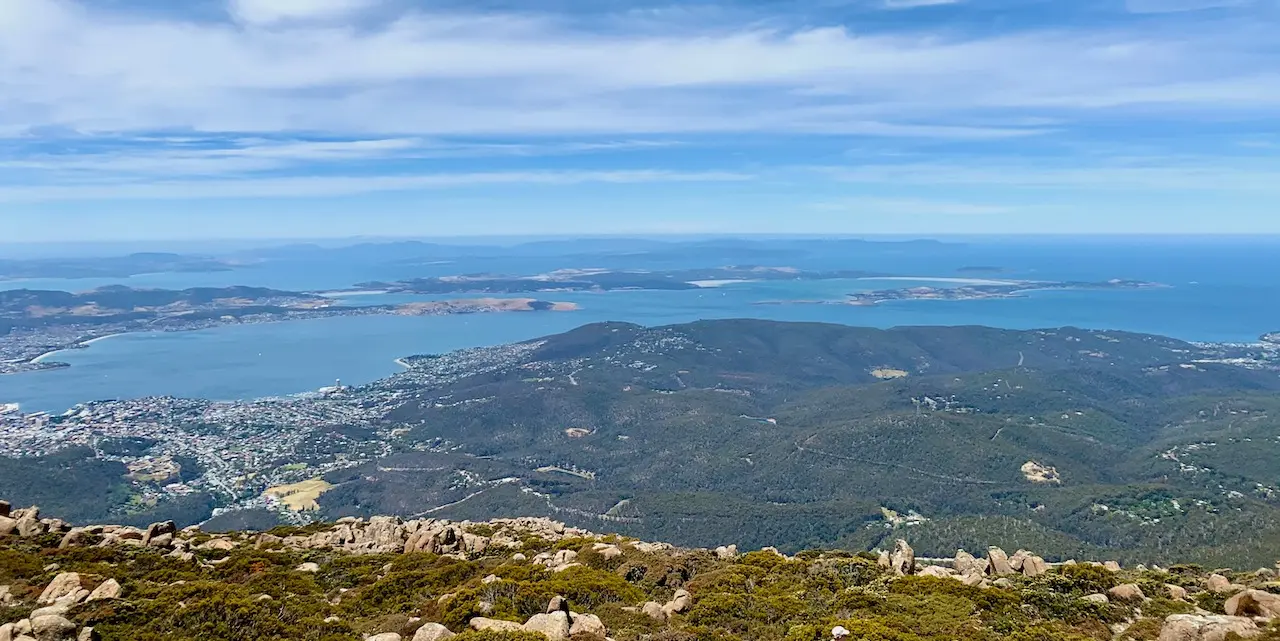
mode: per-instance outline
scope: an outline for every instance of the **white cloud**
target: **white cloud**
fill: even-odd
[[[263,177],[216,180],[174,180],[170,181],[66,183],[56,185],[0,186],[0,203],[33,203],[67,201],[144,200],[196,200],[250,198],[322,198],[384,192],[417,191],[505,185],[565,186],[592,183],[619,184],[715,182],[738,182],[754,179],[750,174],[717,171],[683,172],[660,170],[628,170],[624,171],[549,171],[446,173],[399,175]]]
[[[1012,207],[967,202],[905,198],[885,198],[855,197],[813,203],[812,208],[818,211],[881,215],[931,215],[964,216],[1002,214],[1014,211]]]
[[[1125,0],[1126,9],[1132,13],[1173,13],[1195,11],[1216,8],[1243,7],[1253,4],[1253,0]]]
[[[581,134],[625,135],[676,132],[806,132],[953,139],[993,138],[1042,133],[1040,128],[988,124],[1046,114],[1061,119],[1063,109],[1267,109],[1277,104],[1270,30],[1210,31],[1163,39],[1121,30],[1076,31],[1057,29],[978,36],[915,31],[865,32],[834,26],[779,31],[754,25],[631,29],[623,22],[606,34],[520,14],[443,14],[412,11],[369,23],[348,15],[369,3],[352,0],[241,0],[237,15],[248,16],[252,26],[110,12],[67,0],[5,0],[0,3],[0,132],[56,125],[92,132],[175,130],[256,132],[323,131],[355,136]]]
[[[1084,162],[1078,160],[1070,166],[1029,163],[1016,164],[997,159],[984,159],[971,162],[932,162],[815,168],[819,173],[843,182],[890,186],[992,186],[1001,188],[1138,191],[1168,191],[1280,192],[1280,163],[1239,161],[1205,158],[1180,162],[1172,159]]]
[[[254,25],[269,25],[290,21],[334,20],[350,16],[378,4],[380,0],[228,0],[228,11],[232,17],[243,23]]]
[[[963,0],[884,0],[884,7],[891,9],[904,9],[955,4],[957,4]]]

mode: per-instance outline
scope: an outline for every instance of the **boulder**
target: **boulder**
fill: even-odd
[[[1043,558],[1035,555],[1030,555],[1023,561],[1022,570],[1024,576],[1031,577],[1036,577],[1044,575],[1048,572],[1048,564]]]
[[[1189,596],[1187,590],[1183,587],[1171,584],[1165,584],[1164,587],[1169,598],[1175,600],[1187,600]]]
[[[524,624],[523,629],[529,632],[540,633],[551,641],[565,641],[570,637],[571,622],[568,613],[561,611],[539,614],[533,616]]]
[[[675,592],[672,599],[663,608],[668,615],[682,613],[688,611],[692,604],[692,597],[690,593],[684,589],[680,589]]]
[[[1145,595],[1139,586],[1135,584],[1130,583],[1118,585],[1108,590],[1108,594],[1114,599],[1122,601],[1141,601],[1146,599]]]
[[[173,535],[177,533],[177,526],[172,520],[163,522],[151,523],[145,532],[142,541],[142,546],[167,547],[161,543],[167,540],[163,539],[159,541],[155,540],[168,534],[167,542],[172,543]]]
[[[30,622],[32,635],[39,641],[62,641],[74,638],[77,630],[77,625],[60,615],[46,615],[31,618]]]
[[[545,613],[562,612],[568,613],[570,609],[568,602],[563,596],[558,595],[549,600]]]
[[[366,638],[366,641],[402,641],[401,635],[397,633],[392,633],[383,633],[371,636]]]
[[[16,530],[19,537],[28,538],[37,536],[45,532],[45,525],[36,517],[28,515],[17,520],[17,526]]]
[[[1009,559],[1011,569],[1015,572],[1022,572],[1025,561],[1032,554],[1028,551],[1023,549],[1019,549]]]
[[[108,579],[93,590],[86,599],[87,602],[91,602],[105,600],[112,600],[120,598],[122,591],[121,585],[114,579]]]
[[[73,572],[59,573],[45,589],[37,600],[37,604],[50,605],[63,598],[74,595],[81,590],[81,579],[79,574]]]
[[[623,556],[623,551],[615,545],[609,545],[596,550],[607,560],[612,560]]]
[[[1259,617],[1267,619],[1274,619],[1280,617],[1280,595],[1253,589],[1238,593],[1226,601],[1225,606],[1226,615],[1245,617]]]
[[[0,500],[0,517],[9,517],[11,513],[11,504],[7,501]]]
[[[998,547],[991,547],[988,551],[988,573],[992,575],[999,576],[1009,575],[1014,573],[1007,554],[1004,550]]]
[[[441,641],[457,636],[440,623],[426,623],[418,629],[412,639],[412,641]]]
[[[100,641],[101,637],[95,630],[93,627],[87,627],[82,629],[76,638],[76,641]]]
[[[986,575],[988,564],[985,559],[979,559],[962,549],[956,552],[953,566],[957,573],[963,576],[976,575]]]
[[[905,540],[899,539],[895,542],[895,546],[890,558],[890,568],[896,576],[903,576],[916,574],[916,560],[914,551]]]
[[[1181,614],[1169,616],[1164,623],[1158,641],[1225,641],[1228,635],[1233,633],[1240,638],[1251,638],[1259,636],[1262,632],[1251,619],[1239,617],[1219,616],[1206,616]]]
[[[952,570],[939,566],[927,566],[919,571],[919,576],[926,576],[938,578],[955,578]]]
[[[1100,604],[1106,604],[1110,602],[1110,600],[1107,595],[1098,593],[1100,594],[1093,594],[1080,598],[1083,601]]]
[[[1208,578],[1206,586],[1209,591],[1220,594],[1229,593],[1235,591],[1235,586],[1223,575],[1215,573]]]
[[[511,621],[492,619],[481,617],[475,617],[470,620],[468,625],[474,630],[481,631],[490,630],[498,632],[507,632],[524,631],[524,625]]]
[[[588,637],[603,641],[607,636],[607,628],[598,616],[591,614],[587,614],[571,613],[571,625],[569,633],[572,638],[577,639]]]
[[[663,606],[659,603],[650,601],[645,603],[641,607],[641,612],[653,619],[659,621],[666,621],[668,616]]]
[[[321,569],[318,563],[312,562],[304,562],[295,568],[295,571],[307,573],[318,573]]]
[[[11,622],[6,624],[0,625],[0,641],[13,641],[15,636],[14,629],[15,625]]]
[[[17,532],[18,523],[16,519],[11,518],[7,516],[0,516],[0,536],[7,536],[12,535]]]
[[[728,546],[721,546],[716,548],[714,552],[717,557],[722,560],[731,560],[737,558],[738,554],[738,549],[736,545],[730,545]]]
[[[1103,563],[1103,567],[1107,570],[1114,573],[1118,573],[1122,571],[1122,567],[1118,562],[1114,561],[1107,561]]]
[[[892,566],[891,556],[889,552],[881,550],[879,553],[877,561],[877,565],[883,569],[890,569]]]
[[[199,549],[218,551],[229,551],[234,550],[237,546],[233,541],[223,538],[216,538],[210,540],[199,546]]]

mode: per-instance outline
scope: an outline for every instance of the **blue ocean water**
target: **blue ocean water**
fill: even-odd
[[[984,325],[1020,329],[1070,325],[1161,334],[1189,340],[1245,342],[1280,328],[1280,243],[1274,240],[1098,239],[1088,240],[993,241],[941,247],[877,247],[863,255],[814,257],[790,264],[807,269],[863,269],[915,276],[1100,281],[1116,278],[1149,280],[1168,284],[1168,288],[1137,290],[1068,290],[1033,292],[1021,299],[974,301],[900,301],[872,307],[829,305],[762,305],[763,300],[837,300],[848,292],[915,285],[904,281],[860,280],[737,283],[695,291],[633,291],[553,294],[543,298],[578,303],[581,311],[423,317],[343,317],[286,323],[227,327],[193,332],[121,335],[56,357],[71,368],[0,377],[0,402],[20,402],[26,410],[60,411],[86,400],[162,395],[228,399],[290,394],[314,389],[340,378],[346,383],[360,384],[394,373],[400,356],[517,341],[565,331],[582,324],[606,320],[658,325],[705,319],[747,317],[885,327],[905,325]],[[19,284],[33,288],[85,289],[111,283],[159,287],[242,284],[313,290],[345,287],[357,282],[478,271],[529,273],[565,266],[564,261],[486,259],[475,263],[431,266],[285,265],[211,274],[163,274],[105,281],[44,281]],[[403,302],[424,296],[354,296],[352,304]],[[1003,267],[999,274],[957,272],[961,267],[978,265]],[[616,266],[595,256],[577,267]]]

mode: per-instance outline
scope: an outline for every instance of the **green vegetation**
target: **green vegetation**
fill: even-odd
[[[467,641],[546,641],[540,635],[468,631],[469,620],[478,616],[520,622],[544,611],[549,600],[558,595],[567,598],[576,612],[597,614],[617,641],[704,639],[771,641],[819,641],[837,624],[853,631],[852,639],[888,641],[972,640],[1075,641],[1113,639],[1111,625],[1119,624],[1125,639],[1155,639],[1165,615],[1192,611],[1191,603],[1160,598],[1143,603],[1095,603],[1081,599],[1127,581],[1146,585],[1152,595],[1163,582],[1181,577],[1205,606],[1204,575],[1191,568],[1116,573],[1091,565],[1064,566],[1037,578],[1011,577],[1006,587],[969,586],[956,579],[921,576],[895,577],[861,554],[809,551],[789,559],[765,550],[726,560],[704,551],[643,552],[623,542],[621,556],[607,559],[593,550],[594,539],[568,539],[538,547],[575,550],[584,564],[557,572],[501,554],[466,560],[426,553],[357,555],[328,550],[257,549],[246,544],[229,551],[201,551],[189,562],[148,549],[124,546],[56,548],[56,540],[0,538],[0,580],[19,601],[12,607],[0,608],[0,624],[29,616],[33,600],[58,572],[76,571],[87,586],[112,578],[123,586],[123,598],[75,605],[67,616],[79,626],[93,626],[105,641],[227,639],[239,641],[299,639],[322,641],[347,641],[382,632],[396,632],[408,639],[425,621],[441,622]],[[691,607],[666,619],[649,617],[635,607],[644,602],[666,603],[679,588],[693,594]],[[303,562],[316,563],[318,572],[298,570]]]

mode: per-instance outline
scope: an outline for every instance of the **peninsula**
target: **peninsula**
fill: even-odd
[[[116,286],[78,293],[58,291],[14,290],[0,292],[0,375],[68,366],[53,359],[59,351],[84,348],[98,340],[125,333],[152,331],[187,331],[234,324],[277,322],[336,316],[381,315],[423,316],[474,313],[552,311],[574,311],[576,305],[528,298],[470,298],[368,306],[345,305],[337,299],[314,294],[251,287],[197,288],[182,290],[137,289]]]

